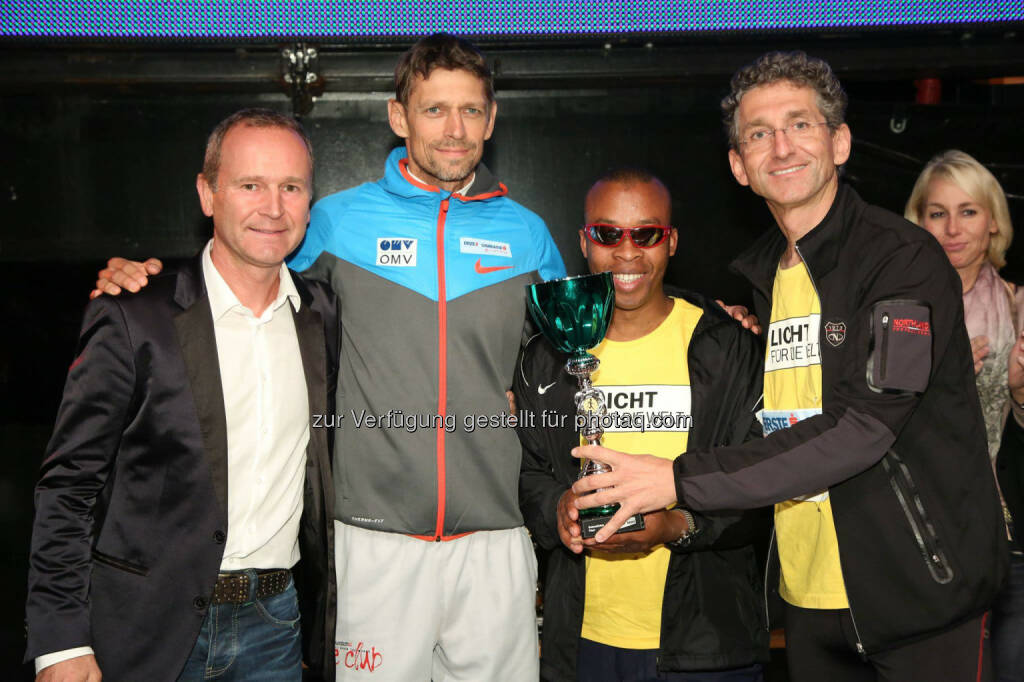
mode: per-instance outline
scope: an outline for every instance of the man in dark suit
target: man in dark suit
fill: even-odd
[[[295,120],[267,110],[244,110],[223,121],[211,134],[197,188],[205,215],[213,217],[215,235],[200,257],[177,272],[156,277],[139,295],[100,298],[90,302],[35,495],[37,507],[30,558],[26,660],[35,659],[39,680],[165,680],[186,679],[299,680],[304,660],[312,673],[333,679],[334,580],[332,538],[333,501],[326,430],[310,428],[310,415],[328,412],[328,345],[336,344],[337,314],[329,293],[289,273],[282,260],[304,238],[312,192],[312,154],[309,141]]]

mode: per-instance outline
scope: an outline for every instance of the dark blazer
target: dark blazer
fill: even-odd
[[[87,306],[78,345],[35,493],[36,510],[31,547],[27,609],[27,661],[46,653],[87,645],[93,648],[105,680],[175,680],[187,659],[205,617],[222,558],[227,532],[227,437],[223,397],[213,323],[199,258],[177,271],[157,276],[139,294],[97,298]],[[316,674],[333,679],[336,588],[333,556],[333,496],[326,429],[310,429],[303,514],[299,527],[301,559],[295,570],[302,622],[304,660]],[[292,274],[302,302],[294,318],[312,413],[327,413],[332,370],[338,318],[332,294]]]

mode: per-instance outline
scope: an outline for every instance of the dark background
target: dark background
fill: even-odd
[[[0,677],[31,676],[18,665],[24,650],[23,608],[33,485],[73,350],[82,311],[97,271],[110,255],[184,257],[197,253],[212,229],[199,210],[194,187],[207,132],[222,118],[240,107],[262,105],[289,112],[297,101],[315,146],[317,197],[380,177],[386,152],[399,142],[388,129],[385,112],[393,65],[406,44],[319,45],[311,70],[312,103],[286,85],[279,44],[14,42],[0,42],[0,192],[0,362],[0,447],[7,465],[0,469],[0,538],[6,551],[0,566]],[[1024,51],[1015,26],[963,29],[718,35],[711,37],[640,37],[590,41],[479,42],[496,69],[499,102],[498,121],[483,159],[519,201],[545,218],[572,273],[583,267],[576,243],[583,195],[595,176],[614,164],[639,164],[661,176],[673,193],[674,224],[680,229],[679,249],[669,269],[668,281],[736,302],[747,301],[746,286],[726,270],[727,263],[765,229],[775,229],[762,202],[731,179],[718,109],[731,72],[767,49],[802,49],[829,60],[851,95],[848,116],[854,139],[852,157],[843,172],[865,199],[900,213],[920,168],[934,153],[956,146],[988,165],[1006,189],[1017,224],[1024,218],[1024,132],[1024,84]],[[916,103],[915,79],[938,78],[942,94],[936,104]],[[1004,276],[1024,281],[1024,248],[1014,244]]]

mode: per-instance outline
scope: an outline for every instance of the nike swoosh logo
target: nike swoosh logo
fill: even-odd
[[[557,383],[558,382],[553,382],[545,386],[539,386],[538,389],[538,394],[542,395],[546,393],[548,389],[549,389]]]
[[[478,258],[474,266],[475,272],[479,274],[486,274],[512,268],[512,265],[500,266],[482,266],[481,259]]]

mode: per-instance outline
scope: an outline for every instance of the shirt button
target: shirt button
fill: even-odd
[[[223,544],[226,538],[226,534],[221,530],[214,531],[213,538],[217,544]]]
[[[207,600],[201,596],[196,596],[193,601],[193,606],[198,610],[202,610],[206,608],[207,604]]]

